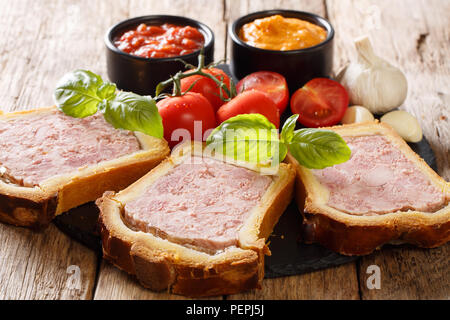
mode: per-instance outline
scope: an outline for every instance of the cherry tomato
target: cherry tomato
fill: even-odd
[[[213,80],[201,75],[194,75],[189,77],[181,79],[181,91],[186,92],[193,83],[195,83],[193,87],[189,92],[196,92],[202,94],[211,104],[216,112],[223,103],[225,102],[220,99],[220,90],[217,84]],[[230,79],[227,74],[223,71],[217,68],[212,68],[208,69],[202,69],[203,72],[212,75],[218,79],[224,82],[228,89],[230,88]],[[223,90],[222,91],[224,98],[229,98]]]
[[[165,98],[157,103],[158,110],[162,118],[164,130],[164,137],[172,148],[173,147],[183,140],[177,136],[172,137],[172,133],[177,129],[185,129],[189,132],[191,140],[203,140],[205,131],[214,128],[216,125],[215,113],[213,108],[207,99],[199,93],[189,92],[182,96],[170,97]],[[201,135],[200,137],[199,131],[196,136],[194,129],[194,121],[202,121]]]
[[[266,94],[260,91],[252,89],[252,90],[245,91],[240,94],[219,108],[216,114],[218,122],[221,123],[230,118],[240,114],[245,114],[258,113],[263,115],[278,128],[280,120],[279,115],[279,110],[271,98]]]
[[[274,72],[266,71],[260,71],[248,75],[239,81],[236,87],[238,94],[245,90],[253,89],[265,92],[275,103],[280,111],[280,115],[284,111],[288,103],[289,99],[289,92],[286,80],[282,75]]]
[[[290,104],[292,113],[299,114],[298,122],[307,127],[319,127],[335,125],[342,119],[348,106],[349,100],[348,93],[342,85],[335,81],[325,78],[316,78],[311,80],[298,90],[292,95]]]

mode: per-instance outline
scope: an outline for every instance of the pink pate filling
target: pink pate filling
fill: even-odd
[[[238,239],[238,231],[253,208],[257,205],[272,181],[270,177],[261,175],[248,169],[228,164],[214,159],[198,157],[189,158],[172,169],[170,173],[159,178],[151,185],[136,199],[125,205],[124,218],[134,228],[146,232],[154,228],[164,232],[169,237],[180,239],[191,245],[215,251],[224,249],[230,246],[237,245]]]
[[[441,208],[446,202],[446,195],[430,182],[429,178],[424,174],[394,146],[390,142],[380,135],[369,135],[371,136],[348,137],[344,138],[352,152],[351,159],[347,162],[320,170],[311,170],[322,185],[326,186],[330,192],[328,205],[339,210],[356,215],[372,215],[411,209],[426,212],[433,212]]]
[[[0,121],[0,166],[6,168],[6,175],[13,178],[15,182],[25,186],[34,186],[51,177],[71,172],[75,169],[96,164],[102,161],[114,159],[140,150],[139,142],[132,132],[115,129],[105,121],[102,115],[98,114],[82,119],[73,118],[65,115],[61,111],[56,110],[52,112],[17,118],[6,121]]]

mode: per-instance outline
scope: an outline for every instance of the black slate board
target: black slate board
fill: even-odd
[[[335,266],[354,261],[358,257],[350,257],[341,255],[333,252],[317,244],[305,244],[301,242],[301,231],[302,217],[297,208],[295,202],[292,202],[283,214],[269,239],[272,255],[265,258],[265,278],[273,278],[300,274]],[[93,202],[91,202],[71,210],[56,217],[53,222],[61,231],[95,251],[101,254],[101,244],[99,232],[97,228],[97,223],[99,211]],[[411,148],[416,152],[436,171],[436,161],[432,150],[427,142],[424,138],[420,143],[409,144]]]
[[[317,244],[305,244],[301,242],[301,233],[302,217],[293,201],[283,214],[269,239],[272,255],[265,258],[265,278],[273,278],[300,274],[335,266],[354,261],[358,257],[350,257],[341,255],[331,251]],[[61,231],[95,251],[101,254],[101,244],[99,232],[97,224],[99,211],[94,202],[91,202],[69,211],[56,217],[53,222]],[[437,171],[435,158],[432,149],[425,138],[418,143],[409,143],[410,147],[423,158],[432,169]],[[282,116],[282,123],[290,116],[289,107]],[[230,74],[228,65],[221,65],[220,68]]]

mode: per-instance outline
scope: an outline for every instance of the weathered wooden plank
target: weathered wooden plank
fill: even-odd
[[[0,224],[0,241],[2,245],[0,252],[0,299],[91,299],[93,294],[93,288],[95,280],[97,258],[94,252],[64,235],[52,225],[44,231],[39,233],[29,230]]]
[[[329,299],[338,300],[342,299],[351,300],[359,300],[358,286],[358,282],[356,278],[356,267],[354,262],[344,265],[301,275],[271,279],[264,279],[261,290],[255,290],[239,294],[227,296],[227,299],[233,300],[248,299],[276,299],[293,300],[304,299],[308,300],[313,299]]]
[[[448,181],[450,177],[450,114],[448,89],[450,77],[449,47],[450,31],[447,14],[450,9],[450,3],[443,1],[339,1],[327,1],[327,11],[336,31],[336,66],[340,66],[356,56],[352,39],[363,34],[369,34],[376,52],[397,65],[404,71],[408,79],[409,88],[408,97],[402,107],[417,117],[423,129],[425,136],[432,146],[437,159],[438,173]],[[360,277],[360,287],[363,299],[422,299],[426,298],[449,299],[450,285],[449,245],[438,249],[428,250],[405,248],[384,248],[380,251],[361,260]],[[371,263],[380,267],[382,281],[380,290],[369,290],[366,285],[366,269]]]
[[[261,291],[256,290],[246,293],[228,296],[227,299],[359,299],[358,288],[358,282],[355,264],[351,263],[339,267],[303,275],[272,279],[267,279],[263,281],[263,287]],[[324,2],[320,0],[314,1],[283,0],[271,1],[252,1],[248,0],[234,1],[228,1],[226,6],[227,12],[228,24],[230,24],[236,19],[241,16],[252,12],[277,8],[278,9],[288,9],[312,12],[322,16],[326,16],[326,11],[324,6]],[[228,52],[230,52],[230,48],[228,44]]]
[[[77,68],[86,68],[105,76],[106,72],[105,53],[103,39],[106,29],[126,14],[127,2],[121,1],[112,5],[106,1],[41,1],[23,0],[13,1],[1,0],[2,9],[0,13],[3,22],[0,27],[1,36],[0,43],[0,109],[4,111],[53,105],[52,93],[57,80],[65,73]]]
[[[325,15],[325,7],[323,1],[319,0],[267,0],[251,1],[253,0],[228,0],[226,3],[226,17],[229,24],[239,17],[253,12],[274,9],[285,9],[303,11],[311,12],[323,16]]]
[[[360,271],[360,281],[362,297],[364,299],[443,299],[450,299],[450,279],[449,275],[450,269],[450,243],[441,247],[432,249],[423,249],[411,247],[406,248],[386,247],[379,251],[361,260]],[[372,285],[375,283],[373,270],[367,271],[369,267],[375,265],[380,267],[380,283],[379,290]]]

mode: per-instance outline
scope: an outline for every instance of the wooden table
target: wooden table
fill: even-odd
[[[403,107],[418,118],[437,158],[438,173],[448,181],[450,177],[450,101],[449,82],[450,0],[424,1],[406,0],[402,1],[292,0],[265,1],[209,0],[142,0],[104,1],[80,0],[74,1],[0,0],[0,92],[1,110],[8,111],[53,105],[52,94],[56,82],[64,73],[79,68],[85,68],[106,76],[103,36],[110,25],[127,18],[147,14],[170,14],[187,16],[202,21],[211,27],[215,34],[215,59],[227,58],[230,52],[226,29],[234,19],[249,12],[273,8],[283,8],[314,12],[329,19],[335,28],[335,72],[355,55],[353,38],[368,33],[377,52],[405,70],[409,83],[408,97]],[[163,293],[155,293],[142,288],[134,279],[105,262],[92,251],[63,234],[52,225],[42,233],[0,224],[0,299],[179,299],[180,297]],[[450,299],[450,243],[439,248],[426,250],[410,247],[385,248],[356,262],[325,270],[297,276],[264,280],[263,289],[225,297],[234,299]],[[379,266],[381,274],[381,288],[370,290],[366,284],[368,278],[367,269],[371,264]],[[81,282],[74,281],[79,273]]]

